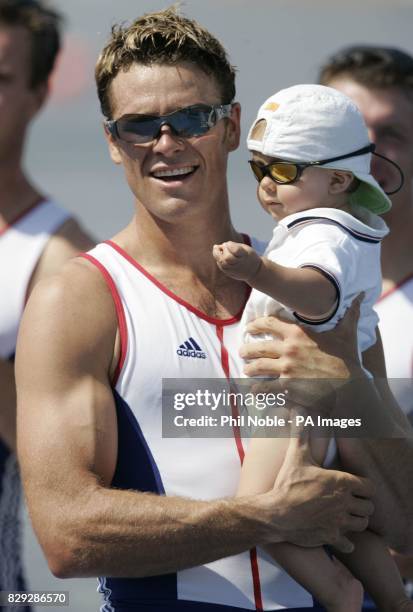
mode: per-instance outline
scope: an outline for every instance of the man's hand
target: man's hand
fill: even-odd
[[[241,346],[240,355],[249,362],[245,366],[244,371],[248,376],[267,377],[280,377],[300,379],[308,378],[331,379],[337,379],[364,376],[358,356],[357,341],[357,324],[359,316],[359,308],[362,297],[358,296],[354,301],[351,307],[335,329],[329,332],[317,333],[289,321],[283,320],[275,316],[258,318],[247,326],[246,331],[251,335],[266,334],[274,335],[274,340],[248,343]]]
[[[247,282],[251,281],[256,275],[261,265],[261,259],[252,247],[244,244],[229,241],[219,245],[214,245],[213,250],[213,255],[220,270],[230,277],[239,280]]]
[[[341,472],[321,468],[314,463],[310,450],[308,430],[303,429],[298,437],[291,438],[284,462],[275,482],[273,490],[266,494],[267,502],[273,505],[278,514],[277,532],[283,532],[283,540],[306,548],[328,544],[345,553],[353,552],[354,546],[348,536],[349,532],[360,532],[365,530],[374,511],[374,506],[370,499],[374,493],[374,487],[369,480]]]

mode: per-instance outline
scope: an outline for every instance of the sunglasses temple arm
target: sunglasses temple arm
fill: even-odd
[[[105,122],[104,120],[104,125],[110,134],[115,138],[119,137],[118,136],[117,132],[116,121],[110,120],[106,120]]]
[[[396,168],[399,173],[400,177],[400,185],[394,190],[389,192],[385,192],[387,196],[388,195],[392,195],[398,192],[402,189],[403,186],[405,181],[403,172],[399,165],[397,163],[385,156],[373,151],[372,154],[386,161]]]
[[[350,158],[354,157],[368,153],[374,153],[375,149],[375,144],[371,143],[371,144],[367,146],[353,152],[343,155],[314,162],[310,165],[320,165]]]

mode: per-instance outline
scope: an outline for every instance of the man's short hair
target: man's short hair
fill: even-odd
[[[413,98],[413,57],[401,50],[396,48],[379,46],[368,46],[360,45],[345,48],[332,55],[321,68],[319,78],[321,84],[327,85],[334,79],[341,77],[348,77],[361,84],[370,88],[383,89],[391,87],[400,87],[411,98]]]
[[[61,16],[39,0],[0,0],[0,26],[22,26],[28,31],[31,43],[29,82],[29,87],[33,89],[42,84],[47,82],[54,66],[57,55],[60,49],[60,34]]]
[[[113,80],[120,71],[126,70],[134,63],[145,65],[153,65],[157,64],[174,65],[184,62],[189,62],[217,81],[221,94],[221,103],[226,104],[232,102],[235,96],[235,68],[230,64],[225,50],[217,39],[195,21],[178,14],[177,7],[174,5],[164,10],[146,14],[129,24],[113,26],[111,37],[101,53],[96,66],[95,74],[98,94],[103,115],[109,119],[113,118],[110,100],[110,86]]]

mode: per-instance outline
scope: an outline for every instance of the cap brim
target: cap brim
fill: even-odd
[[[360,180],[360,183],[356,190],[350,195],[350,202],[364,207],[376,214],[383,214],[387,212],[391,209],[392,205],[390,198],[386,195],[380,186],[371,174],[366,174],[355,172],[353,171],[354,176]]]

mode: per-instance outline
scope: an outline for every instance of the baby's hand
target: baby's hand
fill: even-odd
[[[249,282],[256,276],[261,264],[261,259],[251,246],[243,244],[229,241],[219,245],[214,245],[213,250],[213,255],[220,270],[232,278]]]

